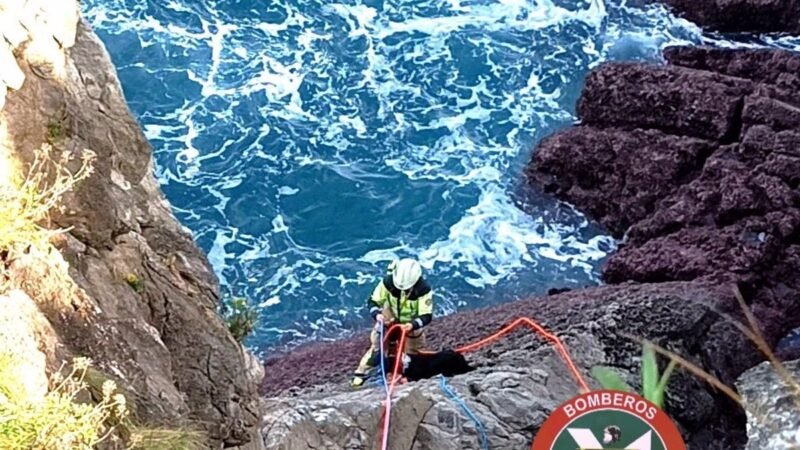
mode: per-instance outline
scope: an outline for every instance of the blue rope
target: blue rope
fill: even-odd
[[[384,354],[384,326],[383,322],[378,323],[380,340],[379,343],[380,365],[381,375],[381,379],[385,392],[388,397],[389,394],[389,382],[388,384],[385,371]]]
[[[443,392],[455,403],[459,406],[468,417],[476,426],[479,436],[481,447],[482,450],[489,450],[490,448],[487,435],[483,425],[476,415],[471,411],[467,405],[452,389],[448,384],[446,378],[442,375],[440,375],[440,386]]]

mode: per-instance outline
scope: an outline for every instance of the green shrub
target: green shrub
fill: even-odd
[[[25,392],[19,390],[20,381],[10,377],[0,378],[0,392],[4,392],[0,400],[0,440],[3,450],[65,449],[89,450],[110,437],[115,428],[107,425],[110,419],[123,420],[128,414],[126,398],[118,393],[114,381],[107,381],[102,385],[102,399],[96,403],[84,403],[77,401],[77,397],[87,387],[84,377],[90,364],[90,360],[83,358],[76,358],[70,373],[63,377],[57,372],[52,381],[54,386],[45,396],[43,400],[32,402],[25,397]],[[8,364],[14,364],[14,356],[4,355],[0,360],[0,372],[4,375],[11,373]]]
[[[125,281],[136,293],[140,294],[144,292],[144,280],[135,274],[131,273],[125,276]]]
[[[170,428],[146,426],[136,423],[129,410],[126,397],[118,390],[115,382],[107,375],[91,366],[91,362],[85,358],[78,358],[74,361],[72,370],[64,377],[59,370],[52,378],[53,387],[40,402],[26,398],[26,392],[17,372],[13,370],[15,359],[13,355],[2,353],[0,357],[0,449],[5,450],[89,450],[106,441],[116,441],[112,448],[125,448],[131,450],[199,450],[204,448],[206,440],[203,433],[187,428]],[[89,393],[92,401],[80,396],[84,393]]]
[[[50,121],[47,126],[47,143],[54,144],[60,141],[64,138],[66,134],[64,125],[64,121]]]
[[[258,311],[245,297],[234,297],[229,300],[224,309],[223,317],[230,332],[237,341],[241,343],[256,327],[258,320]]]
[[[651,344],[645,343],[643,349],[641,377],[642,379],[642,396],[663,410],[666,390],[669,380],[673,372],[677,365],[677,361],[671,360],[663,374],[659,374],[655,349]],[[591,371],[592,375],[605,389],[616,390],[627,392],[635,392],[635,390],[624,381],[618,372],[611,368],[603,366],[594,366]]]
[[[66,230],[50,230],[41,225],[48,221],[50,211],[55,207],[64,195],[93,173],[94,153],[85,151],[79,170],[73,172],[68,169],[69,155],[65,154],[60,160],[51,159],[52,147],[47,144],[35,152],[35,158],[25,174],[13,174],[8,182],[0,185],[0,251],[11,251],[17,246],[36,246],[40,248],[49,248],[50,238]]]

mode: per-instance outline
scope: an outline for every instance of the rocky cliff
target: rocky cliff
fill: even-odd
[[[529,172],[531,182],[587,211],[625,241],[605,266],[604,277],[609,283],[708,280],[738,284],[747,294],[772,339],[780,337],[800,322],[800,279],[797,274],[800,267],[800,181],[797,177],[800,161],[799,77],[800,55],[782,51],[721,50],[679,47],[664,52],[669,65],[607,64],[590,74],[578,106],[581,124],[551,136],[541,143]]]
[[[800,3],[796,0],[658,0],[673,7],[676,11],[695,23],[724,32],[777,32],[800,33]]]
[[[135,400],[135,416],[146,424],[197,427],[208,435],[210,448],[261,448],[256,431],[260,418],[256,382],[246,371],[248,356],[228,332],[216,311],[219,300],[218,283],[204,255],[195,245],[189,232],[176,222],[152,174],[152,150],[127,107],[116,74],[102,43],[79,17],[78,1],[2,0],[0,6],[0,154],[6,163],[2,177],[15,177],[15,165],[24,173],[44,144],[48,159],[64,162],[73,172],[83,156],[94,153],[93,174],[65,196],[49,226],[70,229],[56,241],[59,253],[43,255],[34,251],[2,255],[4,285],[16,288],[4,297],[4,305],[17,304],[20,308],[3,307],[4,320],[22,327],[19,333],[3,333],[3,350],[19,350],[19,341],[39,349],[41,356],[28,352],[32,366],[41,369],[46,361],[51,370],[70,356],[90,356],[100,370],[119,381]],[[36,346],[19,336],[37,336]]]
[[[604,278],[610,283],[682,281],[738,285],[745,293],[771,345],[800,323],[800,258],[800,170],[800,100],[798,96],[800,55],[780,50],[730,50],[678,47],[665,50],[667,65],[625,64],[604,64],[589,76],[577,108],[581,124],[550,136],[540,144],[528,173],[531,184],[570,202],[596,218],[624,241],[604,268]],[[747,400],[759,405],[769,400],[757,397],[751,373],[742,382],[750,392]],[[725,344],[715,350],[719,354],[731,353]],[[767,441],[755,434],[752,442]],[[764,427],[759,421],[750,430]]]

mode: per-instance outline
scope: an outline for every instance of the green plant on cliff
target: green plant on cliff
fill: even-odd
[[[202,433],[188,428],[171,428],[147,426],[137,423],[130,412],[125,394],[117,388],[117,383],[103,373],[91,366],[91,361],[85,358],[78,358],[74,360],[70,371],[64,376],[60,370],[51,379],[51,388],[42,399],[30,399],[18,371],[13,370],[16,364],[14,356],[3,352],[0,356],[0,450],[42,449],[47,450],[89,450],[102,443],[111,448],[134,450],[199,450],[204,448],[205,438]]]
[[[47,126],[47,139],[48,143],[53,144],[57,143],[65,137],[64,121],[51,121]]]
[[[115,431],[115,437],[121,442],[115,447],[130,450],[199,450],[205,448],[206,439],[204,434],[190,427],[173,425],[169,428],[142,424],[136,418],[132,410],[131,413],[120,419],[116,417],[110,418],[106,425],[113,427]],[[86,389],[96,403],[103,399],[103,388],[109,381],[114,382],[108,374],[89,366],[84,377],[86,384]],[[128,396],[127,392],[121,391],[121,395]]]
[[[96,403],[79,401],[78,397],[87,387],[85,376],[91,362],[84,358],[75,358],[70,372],[63,376],[60,370],[51,379],[52,387],[42,399],[30,400],[20,382],[10,369],[15,363],[13,356],[5,354],[0,356],[0,448],[7,450],[50,449],[69,449],[88,450],[109,439],[115,429],[107,424],[112,418],[118,421],[124,420],[128,414],[126,398],[117,392],[115,383],[108,381],[101,388],[101,400]]]
[[[247,298],[241,297],[233,297],[223,305],[223,317],[230,332],[237,341],[241,343],[256,327],[258,320],[258,312],[255,306],[250,303]]]
[[[642,396],[660,408],[664,408],[665,395],[670,377],[674,371],[678,364],[673,358],[666,368],[663,373],[659,373],[655,347],[649,343],[645,343],[643,347],[641,375],[642,389]],[[609,367],[601,366],[594,366],[591,371],[594,378],[606,389],[616,390],[628,392],[634,392],[633,388],[629,386],[615,370]]]
[[[70,191],[80,182],[92,174],[95,155],[89,151],[84,152],[77,170],[70,170],[70,157],[65,152],[59,160],[52,159],[52,146],[45,144],[34,154],[34,158],[25,174],[4,174],[10,179],[0,180],[0,252],[12,252],[21,247],[34,246],[48,249],[51,237],[66,231],[62,229],[51,230],[46,227],[50,212],[55,208],[64,195]]]
[[[125,280],[128,285],[137,293],[140,294],[144,292],[144,280],[137,275],[132,273],[126,275]]]
[[[153,427],[142,427],[134,426],[131,430],[129,450],[200,450],[205,448],[205,440],[203,435],[196,431],[188,429],[173,429]]]

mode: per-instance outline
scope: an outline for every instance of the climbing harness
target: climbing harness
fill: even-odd
[[[479,434],[480,445],[482,450],[489,450],[489,444],[487,435],[484,427],[482,423],[466,404],[467,403],[456,394],[448,384],[446,377],[440,374],[440,388],[453,402],[457,404],[470,420],[474,423]]]
[[[489,336],[483,339],[456,349],[457,353],[469,353],[494,343],[519,327],[523,326],[528,328],[553,344],[558,354],[564,361],[576,382],[580,387],[582,393],[589,391],[588,385],[578,370],[569,353],[559,338],[548,331],[530,318],[521,317]],[[395,331],[400,331],[400,339],[393,369],[386,393],[386,397],[383,407],[383,429],[381,450],[388,450],[388,443],[391,414],[392,395],[400,373],[401,355],[405,348],[405,342],[408,332],[399,325],[395,324],[391,326],[386,334],[381,340],[381,358],[383,362],[383,347]]]

